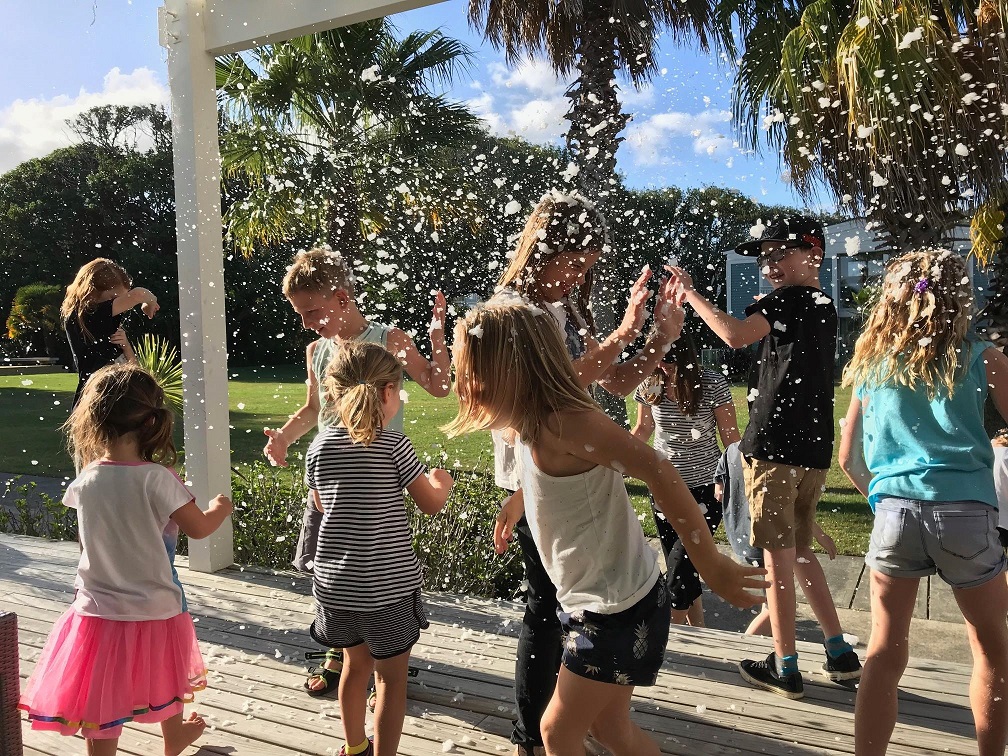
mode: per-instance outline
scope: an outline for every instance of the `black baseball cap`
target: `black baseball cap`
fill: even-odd
[[[773,221],[765,228],[761,238],[752,240],[739,245],[735,251],[739,254],[749,256],[758,256],[763,242],[771,241],[788,242],[809,248],[816,247],[825,250],[825,238],[823,224],[815,219],[802,216],[794,216]]]

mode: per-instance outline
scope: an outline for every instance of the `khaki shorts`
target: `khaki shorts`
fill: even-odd
[[[751,518],[751,546],[772,551],[791,548],[811,546],[816,507],[826,480],[827,470],[794,466],[742,456],[742,462],[746,494],[748,498]]]

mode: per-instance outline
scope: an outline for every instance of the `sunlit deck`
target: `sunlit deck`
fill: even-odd
[[[210,673],[210,688],[197,696],[196,707],[213,725],[187,756],[217,754],[253,755],[336,754],[342,740],[336,699],[312,699],[304,694],[302,652],[316,649],[305,632],[311,620],[310,581],[292,574],[233,569],[210,575],[188,571],[182,559],[180,571]],[[799,644],[807,698],[796,703],[747,687],[734,666],[741,657],[768,654],[770,642],[721,631],[684,628],[672,632],[659,685],[639,691],[634,703],[636,720],[652,734],[667,754],[853,754],[853,692],[832,684],[814,670],[821,662],[822,646]],[[432,625],[415,648],[412,662],[423,670],[411,683],[401,754],[510,754],[514,656],[520,605],[430,593],[425,597]],[[31,671],[50,626],[70,601],[78,552],[76,544],[0,535],[0,592],[3,609],[18,613],[22,683]],[[889,754],[976,753],[967,692],[969,669],[961,665],[913,659],[902,685],[900,719]],[[24,723],[25,754],[59,756],[84,752],[84,742],[31,731]],[[161,753],[157,727],[127,726],[119,752],[146,756]]]

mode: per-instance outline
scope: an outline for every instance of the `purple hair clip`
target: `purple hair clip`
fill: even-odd
[[[914,286],[915,293],[920,294],[924,293],[929,287],[929,283],[930,283],[928,278],[921,278]]]

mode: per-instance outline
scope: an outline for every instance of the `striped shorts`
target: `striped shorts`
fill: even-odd
[[[388,659],[408,652],[419,639],[421,630],[430,627],[423,605],[419,588],[411,594],[393,604],[369,612],[328,608],[315,600],[315,619],[309,631],[314,641],[328,648],[348,648],[365,643],[373,659]]]

